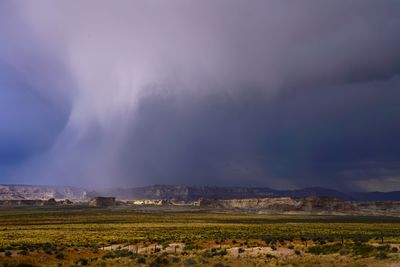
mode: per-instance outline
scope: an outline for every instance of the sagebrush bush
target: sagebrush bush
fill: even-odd
[[[55,257],[58,259],[65,259],[65,257],[64,253],[60,252],[58,252]]]
[[[338,243],[334,243],[336,244],[332,244],[318,245],[312,246],[308,248],[308,252],[313,254],[318,255],[323,254],[323,255],[336,253],[340,251],[342,249],[342,245]]]

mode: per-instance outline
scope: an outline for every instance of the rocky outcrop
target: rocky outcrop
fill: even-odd
[[[174,185],[154,185],[154,186],[131,188],[119,188],[107,189],[102,191],[89,193],[97,196],[98,194],[111,196],[117,196],[118,199],[133,200],[149,200],[172,199],[178,199],[182,200],[190,198],[189,194],[189,190],[187,186],[181,185],[174,186]]]
[[[266,187],[223,187],[201,186],[173,185],[156,185],[143,187],[127,188],[113,188],[96,191],[88,191],[80,188],[65,186],[45,186],[23,185],[0,185],[0,200],[37,199],[46,200],[50,198],[55,198],[56,200],[67,199],[74,201],[83,201],[98,196],[114,196],[118,199],[123,200],[131,200],[152,199],[154,200],[165,199],[177,201],[196,201],[200,199],[220,199],[224,200],[231,199],[270,198],[289,197],[295,199],[300,199],[311,196],[326,197],[330,197],[342,200],[377,201],[381,200],[388,201],[400,200],[400,192],[373,192],[343,193],[335,190],[319,187],[314,187],[292,190],[276,190]]]
[[[363,201],[361,202],[357,202],[357,206],[359,210],[365,213],[387,214],[397,215],[400,214],[400,201]]]
[[[66,205],[70,205],[74,203],[68,199],[64,199],[66,200],[61,200],[60,203]]]
[[[58,200],[62,199],[79,200],[83,200],[87,198],[85,190],[78,188],[74,187],[54,186],[44,186],[22,185],[0,185],[0,200],[22,200],[26,199],[29,200],[46,200],[52,198]]]
[[[142,205],[153,206],[159,206],[174,205],[174,204],[171,200],[165,199],[144,199],[142,200],[135,200],[127,201],[128,204],[137,205],[144,206]]]
[[[301,201],[301,205],[299,207],[300,210],[310,212],[345,212],[354,211],[358,210],[356,203],[349,201],[343,201],[335,198],[329,197],[325,197],[311,196],[305,198]]]
[[[39,200],[41,199],[33,200],[29,199],[15,200],[0,200],[0,206],[47,206],[66,205],[72,204],[74,203],[68,200],[57,201],[53,198],[50,199],[46,200]]]
[[[200,206],[203,207],[221,208],[228,209],[258,210],[288,211],[298,209],[302,203],[301,201],[286,197],[280,198],[274,198],[252,199],[242,199],[220,200],[205,200],[207,199],[200,200]]]
[[[91,194],[112,195],[120,199],[130,200],[153,199],[165,199],[183,201],[195,201],[199,199],[238,199],[259,198],[280,197],[303,198],[307,196],[326,196],[335,197],[341,199],[350,199],[350,197],[338,191],[319,187],[301,189],[297,190],[276,190],[265,187],[222,187],[200,186],[172,185],[156,185],[152,186],[131,188],[119,188],[109,189],[99,192],[94,192]]]
[[[295,199],[287,197],[255,199],[243,199],[221,200],[209,200],[205,199],[200,201],[200,207],[231,209],[237,209],[249,211],[284,212],[299,212],[318,213],[322,212],[331,213],[342,213],[358,211],[359,210],[356,204],[350,201],[345,201],[330,197],[321,197],[313,196],[311,197],[307,197],[303,199]]]
[[[100,207],[104,207],[115,206],[116,204],[116,202],[115,197],[94,197],[89,201],[89,205],[94,206]]]

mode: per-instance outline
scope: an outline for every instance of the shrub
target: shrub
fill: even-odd
[[[58,252],[55,257],[58,259],[64,259],[65,257],[65,256],[62,252]]]
[[[180,261],[179,257],[173,256],[170,258],[172,263],[179,263]]]
[[[137,263],[140,264],[145,264],[146,263],[146,259],[144,257],[140,257],[137,259]]]
[[[169,242],[163,242],[161,245],[164,250],[166,248],[169,247]]]
[[[89,262],[88,259],[82,258],[80,259],[75,263],[78,265],[84,266],[88,265]]]
[[[390,246],[388,245],[381,245],[383,246],[378,246],[377,249],[379,251],[389,252],[390,250]]]
[[[103,259],[114,258],[114,253],[110,252],[106,253],[106,254],[102,256]]]
[[[33,265],[28,263],[20,263],[16,265],[14,266],[16,267],[33,267]]]
[[[386,252],[382,251],[380,251],[375,257],[378,259],[384,259],[388,258],[388,256]]]
[[[186,259],[185,259],[183,263],[184,263],[184,266],[192,266],[196,264],[196,261],[194,259],[190,258]]]
[[[164,257],[159,257],[161,256],[157,257],[148,265],[151,267],[156,267],[168,265],[169,263],[168,259]]]
[[[353,241],[357,243],[362,243],[367,242],[369,241],[369,237],[364,235],[357,235],[353,237]]]
[[[363,257],[366,257],[375,250],[375,247],[372,246],[368,244],[359,243],[355,243],[352,248],[354,254],[359,255]]]
[[[190,245],[186,245],[184,248],[185,251],[191,250],[195,250],[203,248],[202,247],[198,245],[194,244],[188,244]]]
[[[129,257],[134,255],[134,253],[133,252],[126,249],[121,250],[111,251],[106,254],[101,258],[105,259],[109,258],[114,259],[112,258]]]
[[[204,265],[208,264],[208,262],[205,258],[201,257],[199,259],[200,264]]]
[[[27,250],[22,250],[17,254],[25,256],[29,254]]]
[[[318,245],[313,246],[309,248],[308,247],[308,252],[314,254],[318,255],[323,254],[323,255],[336,253],[340,251],[342,248],[341,244],[337,243],[336,244],[332,244]]]
[[[201,255],[206,258],[209,258],[214,256],[214,254],[213,253],[209,251],[206,251],[201,254]]]
[[[227,255],[227,250],[226,249],[222,249],[219,253],[219,256],[222,256]]]

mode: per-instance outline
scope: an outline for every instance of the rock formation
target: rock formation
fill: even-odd
[[[35,199],[37,200],[31,199],[11,200],[0,200],[0,206],[52,206],[59,205],[70,204],[63,201],[57,201],[53,198],[51,198],[47,200]],[[71,204],[72,204],[72,202],[68,200]]]
[[[349,201],[345,201],[330,197],[324,197],[312,196],[301,199],[295,199],[288,197],[253,199],[242,199],[220,200],[200,200],[200,207],[231,209],[237,209],[249,211],[259,211],[279,213],[282,212],[297,212],[318,213],[322,212],[327,213],[345,213],[354,212],[359,210],[355,202]]]
[[[208,200],[204,199],[200,200],[200,207],[208,207],[230,209],[257,210],[265,210],[282,211],[295,210],[299,208],[303,202],[286,197],[282,197],[280,198],[265,198],[259,199],[255,198],[249,199],[242,199],[220,200]]]
[[[100,207],[104,207],[115,206],[116,204],[116,202],[115,197],[94,197],[89,201],[89,205],[94,206]]]
[[[86,191],[82,189],[74,187],[64,186],[45,186],[23,185],[0,185],[0,200],[21,200],[25,199],[42,200],[46,200],[52,198],[57,200],[64,199],[78,200],[82,200],[86,199]]]

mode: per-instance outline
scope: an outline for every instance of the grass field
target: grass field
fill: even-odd
[[[400,241],[400,218],[386,217],[317,216],[244,214],[221,214],[206,212],[141,212],[129,207],[107,209],[78,206],[64,207],[0,207],[0,264],[11,266],[24,263],[40,265],[44,263],[51,265],[63,264],[68,267],[72,264],[85,265],[138,265],[156,261],[162,254],[164,261],[154,266],[173,265],[192,265],[187,260],[195,257],[193,265],[202,264],[199,256],[208,259],[204,265],[214,264],[226,260],[225,265],[239,265],[251,257],[254,264],[288,262],[293,261],[301,265],[302,261],[329,260],[332,255],[340,256],[350,264],[362,263],[371,259],[384,263],[398,259],[396,248]],[[270,253],[252,254],[255,247],[270,251]],[[180,244],[170,251],[165,249],[176,243]],[[285,257],[279,257],[285,251]],[[175,263],[173,257],[178,258]],[[138,257],[139,254],[147,257]]]

